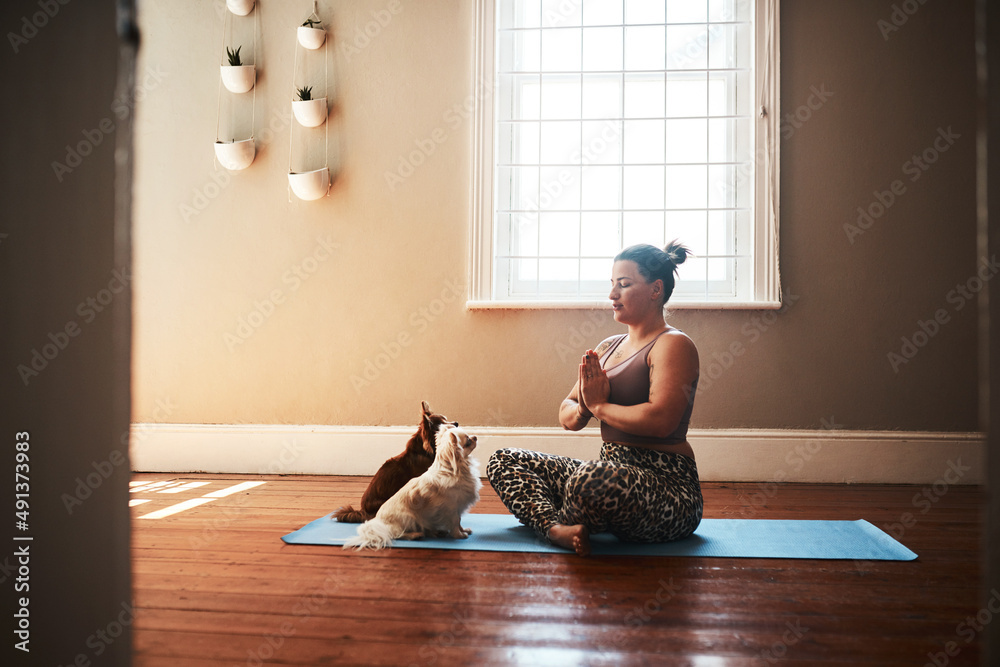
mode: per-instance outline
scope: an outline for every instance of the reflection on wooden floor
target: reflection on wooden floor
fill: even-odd
[[[347,502],[357,502],[369,480],[356,477],[137,474],[133,479],[133,575],[136,608],[135,665],[543,665],[817,665],[849,662],[870,665],[922,665],[937,657],[951,665],[976,665],[980,651],[976,615],[985,606],[978,593],[981,489],[949,486],[925,503],[922,487],[896,486],[705,484],[706,518],[868,519],[920,554],[914,562],[888,562],[626,557],[581,559],[572,555],[406,549],[356,553],[328,547],[284,545],[279,537]],[[506,512],[487,483],[475,512]]]

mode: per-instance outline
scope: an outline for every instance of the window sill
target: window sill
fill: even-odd
[[[605,300],[583,300],[575,301],[565,300],[551,301],[487,300],[468,300],[466,304],[466,310],[610,310],[609,302]],[[776,310],[782,308],[782,303],[778,301],[723,302],[703,301],[682,301],[670,302],[667,307],[668,311],[687,310]]]

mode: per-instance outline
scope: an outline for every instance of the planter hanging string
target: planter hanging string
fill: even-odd
[[[324,169],[327,175],[326,180],[327,184],[325,196],[329,196],[330,187],[329,172],[329,113],[328,106],[323,109],[326,115],[323,121],[324,125]],[[330,40],[328,35],[323,44],[324,80],[324,97],[327,101],[325,105],[329,105],[329,68],[328,45]],[[298,72],[299,52],[303,48],[296,37],[296,44],[293,65],[293,88],[295,88],[294,81],[295,74]],[[293,140],[294,130],[290,131],[288,171],[289,175],[297,174],[293,170],[292,158],[293,154]],[[315,17],[319,19],[316,0],[313,0],[313,11],[309,18]],[[292,185],[289,181],[288,190],[288,201],[291,202]],[[293,122],[293,126],[298,123]]]
[[[254,11],[253,45],[254,69],[254,79],[256,79],[256,61],[258,52],[257,43],[257,37],[259,30],[259,11],[255,6]],[[218,90],[217,103],[217,120],[216,143],[222,143],[221,130],[221,92],[224,84],[220,75]],[[254,80],[251,100],[251,124],[249,141],[253,142],[255,137],[256,92],[257,92],[256,80]],[[231,12],[227,10],[224,19],[221,52],[227,53],[226,39],[229,26]],[[235,143],[235,125],[236,115],[234,103],[230,107],[230,127],[232,134],[229,143]],[[219,162],[216,154],[213,164]]]

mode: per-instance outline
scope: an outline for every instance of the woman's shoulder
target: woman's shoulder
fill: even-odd
[[[680,330],[675,328],[670,328],[657,338],[650,352],[651,355],[660,356],[671,356],[682,354],[690,356],[697,361],[698,355],[697,347],[694,342],[687,334]]]
[[[615,334],[603,340],[594,350],[599,357],[618,341],[625,337],[626,334]]]

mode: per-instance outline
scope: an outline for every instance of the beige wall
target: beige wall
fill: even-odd
[[[329,197],[313,202],[289,201],[286,185],[294,31],[309,3],[261,2],[256,110],[258,155],[250,169],[230,175],[213,163],[223,20],[222,1],[141,2],[143,40],[136,142],[134,420],[201,423],[414,424],[421,398],[464,423],[483,425],[555,425],[557,405],[573,382],[578,352],[619,330],[607,313],[592,311],[466,311],[472,122],[452,123],[451,110],[472,96],[473,3],[468,0],[345,0],[320,3],[320,14],[334,26],[330,63],[336,97],[330,128],[331,155],[340,172]],[[927,3],[891,33],[892,2],[783,0],[781,13],[782,112],[809,119],[787,125],[781,143],[781,271],[789,306],[782,312],[677,310],[670,322],[691,334],[702,352],[702,385],[692,424],[696,427],[819,428],[832,422],[849,429],[976,430],[976,311],[950,290],[975,275],[975,82],[972,2]],[[439,128],[446,139],[404,183],[390,187],[384,175]],[[946,320],[912,359],[894,369],[887,357],[940,309]],[[897,179],[899,195],[887,211],[851,243],[844,228]],[[959,136],[915,182],[906,161],[934,145],[940,127]],[[281,301],[244,342],[233,344],[240,322],[273,295]],[[367,44],[359,36],[376,14],[395,7],[397,11]],[[743,352],[723,369],[725,351],[735,344]]]

